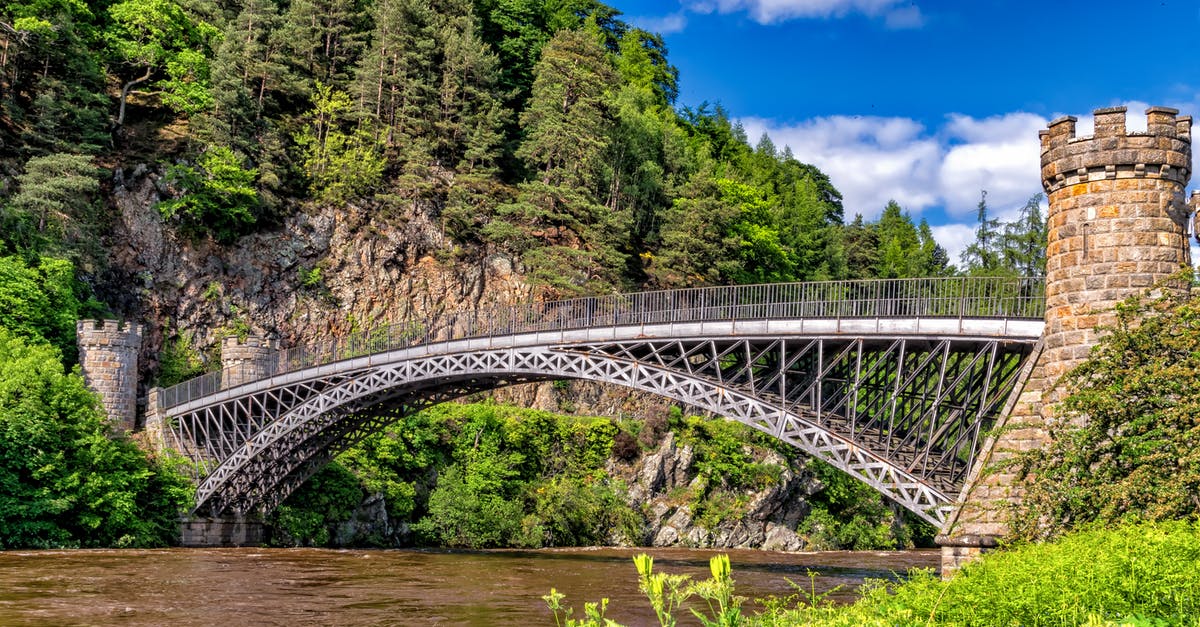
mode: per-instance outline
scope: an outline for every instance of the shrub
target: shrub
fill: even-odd
[[[261,204],[255,184],[258,174],[257,170],[245,167],[245,159],[225,146],[212,146],[201,155],[196,166],[181,164],[168,169],[167,181],[182,192],[178,198],[161,202],[156,206],[166,220],[178,219],[184,230],[193,233],[209,233],[219,242],[227,243],[246,233],[257,220],[256,213]]]
[[[1195,385],[1200,369],[1200,298],[1190,298],[1174,290],[1162,290],[1161,296],[1130,299],[1116,307],[1116,323],[1093,350],[1089,359],[1069,373],[1061,384],[1070,393],[1059,407],[1063,418],[1050,426],[1051,445],[1027,453],[1017,459],[1029,488],[1013,525],[1014,532],[1026,538],[1052,537],[1089,522],[1114,523],[1125,519],[1162,520],[1200,516],[1200,408],[1200,386]]]

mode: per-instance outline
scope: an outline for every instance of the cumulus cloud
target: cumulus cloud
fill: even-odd
[[[975,230],[972,226],[965,224],[945,224],[947,225],[932,226],[931,230],[937,243],[947,250],[949,261],[956,265],[960,263],[962,253],[975,238]]]
[[[860,213],[872,218],[878,215],[888,200],[894,200],[916,215],[931,207],[939,207],[954,218],[972,218],[981,190],[989,191],[989,206],[1004,210],[1020,206],[1033,194],[1040,191],[1038,130],[1044,127],[1046,120],[1030,113],[1015,113],[983,119],[954,114],[949,116],[940,128],[930,129],[907,117],[832,116],[813,119],[794,125],[778,125],[769,120],[750,118],[739,120],[752,140],[766,132],[778,146],[789,146],[798,159],[819,166],[844,196],[847,214]]]

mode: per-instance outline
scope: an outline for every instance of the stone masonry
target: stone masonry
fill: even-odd
[[[1186,231],[1189,208],[1183,195],[1191,173],[1191,118],[1166,107],[1149,108],[1145,133],[1127,133],[1125,107],[1096,109],[1094,134],[1089,137],[1076,137],[1074,116],[1055,119],[1040,133],[1042,178],[1049,202],[1045,326],[1040,353],[1013,405],[1005,426],[988,455],[982,456],[963,494],[962,504],[950,518],[938,539],[943,548],[943,576],[953,571],[1007,534],[1006,506],[1019,500],[1022,492],[1013,473],[983,471],[1019,452],[1044,445],[1060,392],[1051,388],[1061,376],[1087,358],[1103,327],[1114,323],[1113,305],[1147,290],[1191,263]]]
[[[143,326],[131,322],[121,323],[115,320],[79,320],[77,324],[77,342],[79,349],[79,361],[82,373],[89,387],[100,395],[105,409],[112,424],[119,429],[132,430],[136,428],[136,417],[138,374],[138,355],[141,345]]]
[[[234,336],[226,337],[222,344],[221,360],[222,364],[222,388],[234,387],[243,383],[264,378],[272,374],[277,348],[276,343],[261,336],[252,335],[244,339]]]

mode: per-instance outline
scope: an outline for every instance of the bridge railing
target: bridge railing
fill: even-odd
[[[608,295],[476,310],[456,311],[426,320],[409,320],[317,344],[278,351],[264,361],[206,374],[161,391],[160,406],[167,409],[216,393],[235,382],[242,383],[356,357],[442,341],[514,335],[524,333],[630,325],[764,319],[836,319],[901,317],[1042,319],[1044,311],[1044,278],[951,277],[939,278],[815,282],[707,287]]]

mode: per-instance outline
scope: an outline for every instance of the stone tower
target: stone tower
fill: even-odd
[[[1109,312],[1116,303],[1139,293],[1191,263],[1186,225],[1189,212],[1184,193],[1191,173],[1191,117],[1177,117],[1178,110],[1161,107],[1147,109],[1147,130],[1143,133],[1127,133],[1125,106],[1095,110],[1095,129],[1092,137],[1075,137],[1075,117],[1058,118],[1040,133],[1042,177],[1049,203],[1044,356],[1045,375],[1055,379],[1085,359],[1098,338],[1096,326],[1111,324],[1116,318]]]
[[[223,338],[221,357],[222,367],[222,388],[228,388],[264,378],[273,374],[277,347],[275,343],[261,336],[252,335],[243,340],[235,336]]]
[[[81,371],[88,386],[99,394],[110,421],[119,429],[132,430],[136,427],[136,410],[138,375],[138,353],[140,349],[143,329],[142,325],[129,322],[121,323],[115,320],[79,320],[77,324],[77,339]]]
[[[1017,452],[1043,446],[1047,440],[1046,425],[1052,418],[1059,391],[1051,389],[1062,375],[1087,358],[1100,333],[1099,327],[1114,323],[1113,305],[1143,292],[1191,263],[1186,229],[1189,210],[1184,195],[1191,171],[1191,119],[1170,108],[1154,107],[1147,110],[1147,131],[1127,133],[1125,107],[1096,109],[1094,135],[1077,138],[1074,117],[1057,118],[1040,134],[1042,180],[1049,201],[1045,327],[1040,350],[1006,412],[1006,427],[974,467],[960,506],[951,516],[938,539],[943,548],[943,575],[992,546],[1009,531],[1004,505],[1021,499],[1021,488],[1011,472],[982,473]]]

